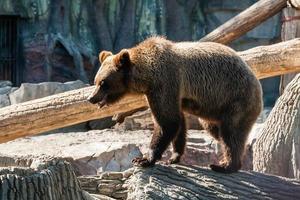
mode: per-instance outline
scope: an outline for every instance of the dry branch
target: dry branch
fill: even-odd
[[[212,41],[220,43],[226,44],[238,38],[263,22],[277,13],[287,5],[286,0],[261,0],[256,3],[225,23],[201,39],[200,41]]]
[[[146,106],[148,105],[143,96],[128,96],[112,106],[100,109],[95,105],[89,104],[86,100],[93,89],[93,86],[81,89],[75,90],[35,100],[2,108],[0,110],[0,143],[6,142],[21,137],[28,136],[55,129],[75,124],[94,119],[102,118],[129,111]],[[300,39],[296,39],[282,43],[268,46],[258,47],[239,53],[251,67],[258,78],[264,78],[286,73],[300,71]]]

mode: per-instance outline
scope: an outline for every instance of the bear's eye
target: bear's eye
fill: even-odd
[[[101,88],[105,90],[106,90],[110,87],[109,86],[107,82],[108,81],[101,81]]]

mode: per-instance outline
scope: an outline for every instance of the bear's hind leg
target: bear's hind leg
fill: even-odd
[[[204,120],[200,118],[198,118],[198,120],[203,129],[209,132],[212,137],[218,141],[220,140],[220,135],[219,126],[215,124],[208,121]]]
[[[179,163],[180,161],[180,159],[184,152],[186,144],[186,124],[184,115],[182,112],[181,117],[181,121],[179,130],[176,136],[172,142],[173,150],[172,156],[171,157],[168,162],[170,164]]]
[[[231,173],[236,172],[241,168],[242,162],[242,158],[244,153],[245,147],[246,142],[249,131],[249,129],[247,128],[241,128],[232,126],[232,123],[223,123],[221,126],[221,130],[220,132],[223,145],[224,149],[223,155],[223,159],[220,163],[220,165],[210,165],[211,169],[217,172],[226,173]]]

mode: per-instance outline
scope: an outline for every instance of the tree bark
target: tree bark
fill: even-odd
[[[278,99],[261,132],[254,145],[253,166],[255,171],[273,174],[288,177],[300,179],[300,74],[298,74],[286,88],[282,96]]]
[[[292,40],[275,44],[274,45],[262,46],[257,47],[244,51],[238,53],[243,59],[251,68],[252,70],[259,79],[276,76],[293,72],[300,72],[300,38]]]
[[[31,135],[67,126],[94,119],[104,118],[105,117],[135,109],[141,107],[146,106],[147,104],[142,95],[137,96],[135,95],[129,96],[113,106],[109,106],[99,109],[98,109],[97,105],[90,104],[87,100],[87,98],[94,88],[93,86],[88,87],[62,93],[35,100],[13,105],[0,109],[0,142],[6,142],[17,138]]]
[[[248,172],[242,171],[230,175],[226,174],[216,173],[209,169],[196,166],[172,165],[166,166],[157,164],[153,167],[144,169],[140,168],[131,168],[123,172],[105,172],[96,176],[84,176],[78,177],[83,189],[94,195],[108,196],[115,198],[134,200],[139,199],[153,199],[157,200],[174,199],[228,199],[300,199],[300,181],[276,176],[272,176],[255,172]]]
[[[86,192],[82,190],[78,180],[75,174],[73,169],[69,163],[62,161],[52,161],[46,164],[40,165],[37,169],[25,168],[2,168],[0,171],[0,200],[27,199],[31,200],[35,199],[50,200],[92,200],[93,198]]]
[[[300,36],[300,10],[295,10],[297,9],[290,7],[286,7],[288,8],[284,8],[283,11],[282,15],[283,20],[281,36],[282,40],[283,41],[292,40],[290,39],[296,38]],[[282,94],[285,88],[288,84],[296,75],[296,73],[293,73],[284,75],[281,76],[280,89],[280,94]]]
[[[200,41],[212,41],[220,43],[226,44],[238,38],[244,34],[257,26],[280,11],[283,8],[287,5],[286,0],[261,0],[256,3],[222,25],[201,39]]]
[[[142,95],[134,95],[128,96],[113,105],[97,110],[97,106],[89,103],[86,100],[89,95],[92,91],[94,87],[89,87],[81,89],[75,90],[27,102],[6,107],[0,109],[0,143],[6,142],[21,137],[28,136],[55,129],[79,123],[90,120],[102,118],[129,111],[147,106],[147,103]],[[300,71],[300,39],[293,39],[295,40],[268,46],[257,47],[253,49],[239,53],[251,67],[258,78],[264,78],[286,73]]]

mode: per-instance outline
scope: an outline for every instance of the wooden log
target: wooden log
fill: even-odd
[[[128,96],[113,105],[97,110],[97,106],[89,103],[86,100],[89,95],[92,91],[94,87],[88,87],[43,98],[27,102],[6,107],[0,109],[0,143],[6,142],[21,137],[28,136],[55,129],[75,124],[94,119],[104,118],[115,114],[127,112],[136,109],[147,106],[147,103],[142,95],[134,95]],[[295,40],[268,46],[257,47],[253,49],[239,53],[251,67],[258,78],[264,78],[286,73],[300,71],[300,39],[293,39]]]
[[[261,46],[257,47],[244,51],[238,53],[246,62],[250,66],[252,70],[259,79],[276,76],[289,73],[296,72],[300,72],[300,38],[296,38],[288,41],[266,46]]]
[[[295,8],[289,6],[289,7],[283,9],[282,16],[282,23],[281,37],[282,41],[285,41],[290,40],[295,38],[300,37],[300,10],[296,10]],[[283,94],[283,92],[285,88],[291,80],[295,77],[296,73],[292,73],[290,74],[283,75],[281,76],[280,87],[280,94]]]
[[[254,145],[253,152],[253,167],[255,171],[300,179],[300,164],[299,160],[300,156],[300,74],[298,74],[287,86],[283,94],[279,97],[262,130]]]
[[[94,195],[105,195],[113,198],[128,199],[181,199],[185,200],[196,199],[293,199],[300,199],[300,182],[296,180],[254,172],[248,172],[242,171],[230,175],[226,174],[216,173],[208,169],[197,166],[172,165],[166,166],[157,164],[155,167],[143,169],[139,168],[131,168],[125,172],[108,172],[95,176],[83,176],[78,178],[83,189]]]
[[[98,109],[97,105],[87,102],[87,98],[94,89],[94,86],[91,86],[58,94],[35,100],[9,106],[0,109],[0,141],[1,143],[12,140],[17,138],[35,134],[71,125],[90,120],[102,118],[129,111],[141,107],[146,106],[147,104],[143,96],[131,95],[121,101],[113,106],[109,106]]]
[[[248,172],[242,171],[230,175],[226,174],[216,173],[210,170],[196,166],[173,165],[169,166],[156,165],[155,167],[146,169],[137,169],[133,174],[128,181],[128,199],[180,199],[184,200],[197,199],[205,199],[209,200],[220,199],[275,199],[286,199],[295,200],[300,198],[300,182],[295,180],[285,178],[276,176],[272,176],[255,172]]]
[[[212,41],[220,43],[226,44],[238,38],[244,34],[257,26],[280,11],[283,8],[287,5],[286,0],[261,0],[256,3],[225,23],[201,39],[200,41]]]

